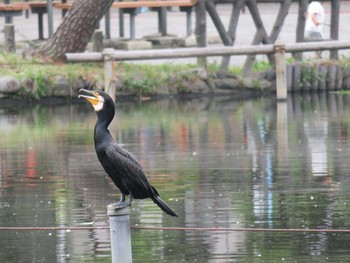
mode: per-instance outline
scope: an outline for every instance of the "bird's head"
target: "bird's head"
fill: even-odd
[[[98,90],[92,90],[80,89],[78,98],[83,98],[87,100],[94,108],[94,109],[99,117],[105,117],[113,119],[115,113],[115,109],[114,102],[112,99],[106,92]]]

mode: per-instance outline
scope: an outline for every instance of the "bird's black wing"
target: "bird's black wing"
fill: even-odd
[[[124,185],[130,192],[133,197],[138,199],[151,198],[163,211],[172,216],[178,216],[160,197],[156,189],[150,185],[147,179],[142,167],[134,156],[126,150],[117,144],[115,143],[107,147],[106,152],[107,157],[116,169],[118,174],[122,174],[122,180]]]
[[[150,185],[146,177],[146,175],[142,167],[134,156],[122,147],[116,143],[114,143],[107,147],[106,151],[106,155],[113,165],[123,177],[124,184],[135,198],[144,198],[151,197],[155,195],[159,195],[155,189]]]

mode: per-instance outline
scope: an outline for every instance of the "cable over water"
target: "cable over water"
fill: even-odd
[[[274,228],[270,229],[266,228],[232,228],[214,227],[210,228],[202,227],[149,227],[135,226],[131,226],[130,229],[133,230],[140,230],[151,231],[149,230],[158,231],[200,231],[223,232],[287,232],[291,232],[308,233],[312,232],[317,233],[323,232],[334,233],[350,233],[350,229],[293,229]],[[102,226],[77,226],[51,227],[0,227],[0,231],[46,231],[50,230],[57,231],[66,231],[99,230],[108,230],[109,226],[106,225]]]

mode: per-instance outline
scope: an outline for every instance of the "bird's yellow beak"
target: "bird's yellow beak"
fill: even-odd
[[[94,106],[96,106],[99,102],[99,95],[97,91],[82,89],[80,89],[79,92],[84,92],[89,94],[91,95],[80,94],[79,93],[78,98],[84,98]]]

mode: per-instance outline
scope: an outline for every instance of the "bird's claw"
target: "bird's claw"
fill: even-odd
[[[119,210],[127,207],[131,205],[130,202],[123,201],[119,201],[121,202],[115,203],[113,205],[114,210]]]

